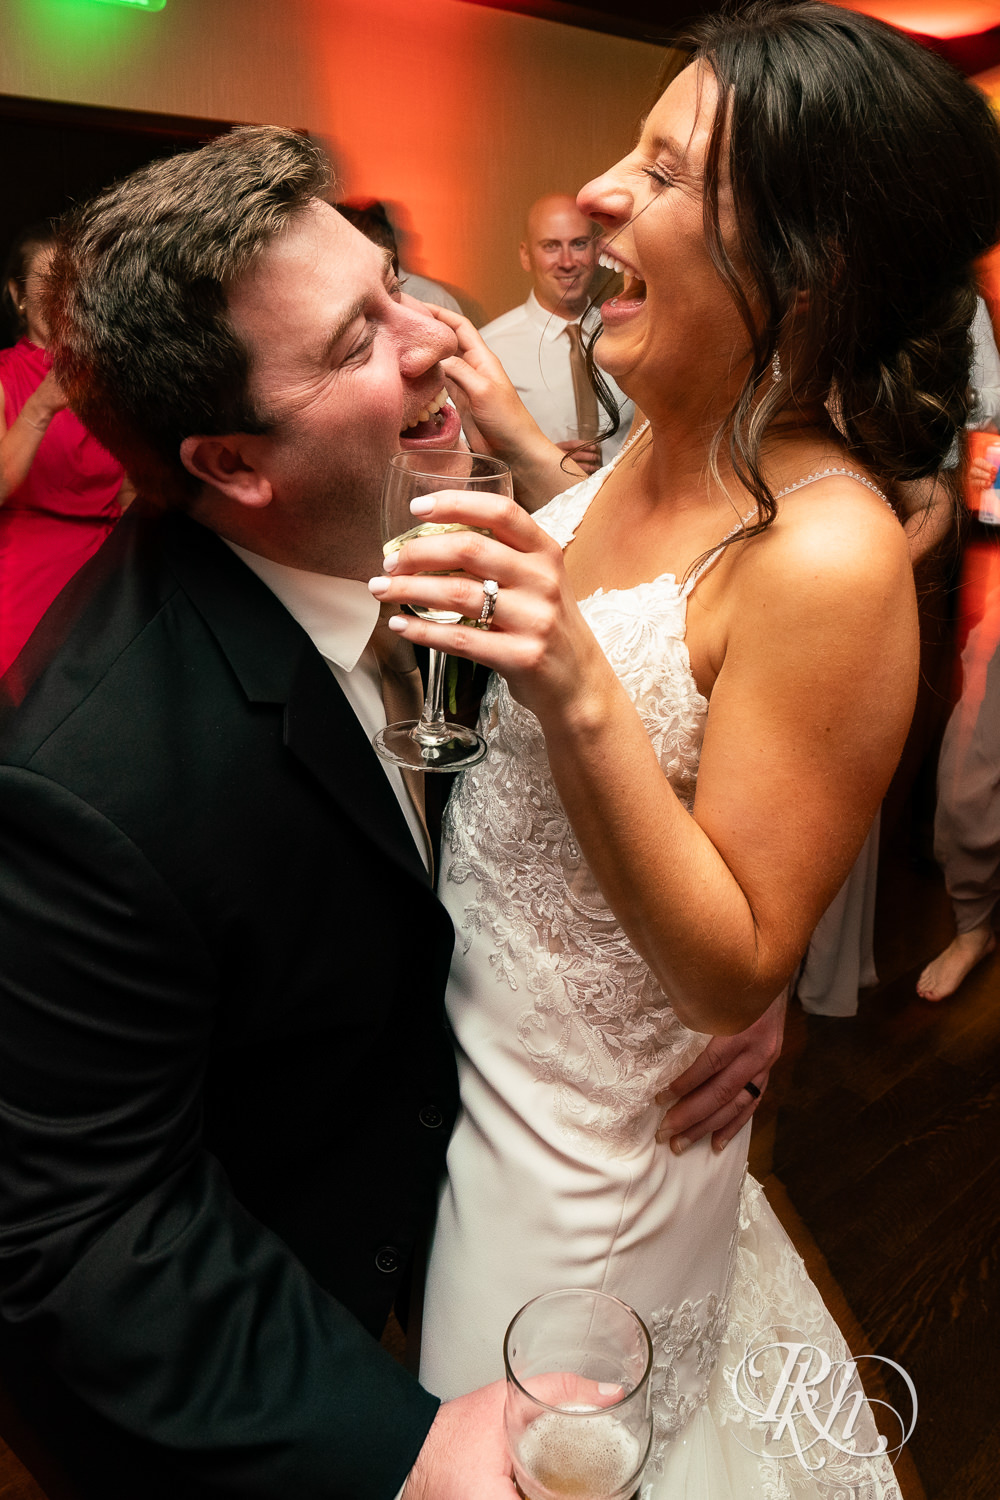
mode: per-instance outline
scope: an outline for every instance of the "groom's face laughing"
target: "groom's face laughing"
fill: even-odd
[[[390,457],[402,447],[454,447],[460,439],[460,421],[452,406],[441,406],[445,381],[438,361],[456,352],[455,334],[410,299],[402,300],[389,258],[328,205],[315,199],[264,251],[248,273],[229,290],[228,303],[233,328],[250,353],[253,395],[274,424],[259,448],[273,498],[268,527],[279,524],[294,533],[297,553],[308,547],[316,570],[366,578],[380,556],[378,510],[382,479]]]

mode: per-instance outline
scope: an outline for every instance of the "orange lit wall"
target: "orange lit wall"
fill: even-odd
[[[490,318],[523,298],[527,288],[516,255],[524,209],[546,190],[574,191],[626,149],[662,57],[661,49],[452,0],[366,0],[309,0],[318,84],[348,191],[383,198],[406,206],[414,234],[403,255],[412,268],[472,292]]]
[[[862,12],[909,31],[944,38],[962,37],[984,31],[1000,24],[1000,5],[997,0],[832,0],[846,8]]]
[[[91,104],[307,127],[325,141],[341,176],[344,194],[379,196],[406,207],[411,231],[407,247],[411,268],[455,284],[490,318],[526,296],[526,282],[516,261],[520,221],[527,203],[546,190],[574,190],[625,150],[663,55],[657,47],[451,0],[195,0],[168,0],[164,11],[148,14],[82,0],[0,0],[0,92]]]

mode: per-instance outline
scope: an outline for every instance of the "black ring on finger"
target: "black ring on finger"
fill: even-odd
[[[758,1100],[761,1096],[761,1090],[754,1084],[748,1081],[743,1087],[751,1096],[754,1101]]]

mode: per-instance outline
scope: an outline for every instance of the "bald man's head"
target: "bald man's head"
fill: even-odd
[[[535,296],[543,308],[568,320],[576,319],[587,307],[589,287],[595,264],[595,247],[592,222],[580,212],[573,197],[561,194],[551,194],[538,199],[528,211],[525,235],[520,247],[520,258],[523,269],[531,274]]]

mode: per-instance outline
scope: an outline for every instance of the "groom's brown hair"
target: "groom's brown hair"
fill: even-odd
[[[104,446],[120,460],[139,491],[163,502],[184,505],[199,487],[178,458],[181,440],[195,433],[267,432],[271,421],[254,403],[249,387],[250,359],[229,322],[226,292],[287,223],[328,186],[328,167],[321,151],[300,133],[275,127],[249,127],[233,131],[198,150],[157,161],[117,183],[69,215],[62,227],[45,299],[54,367],[73,408]]]

